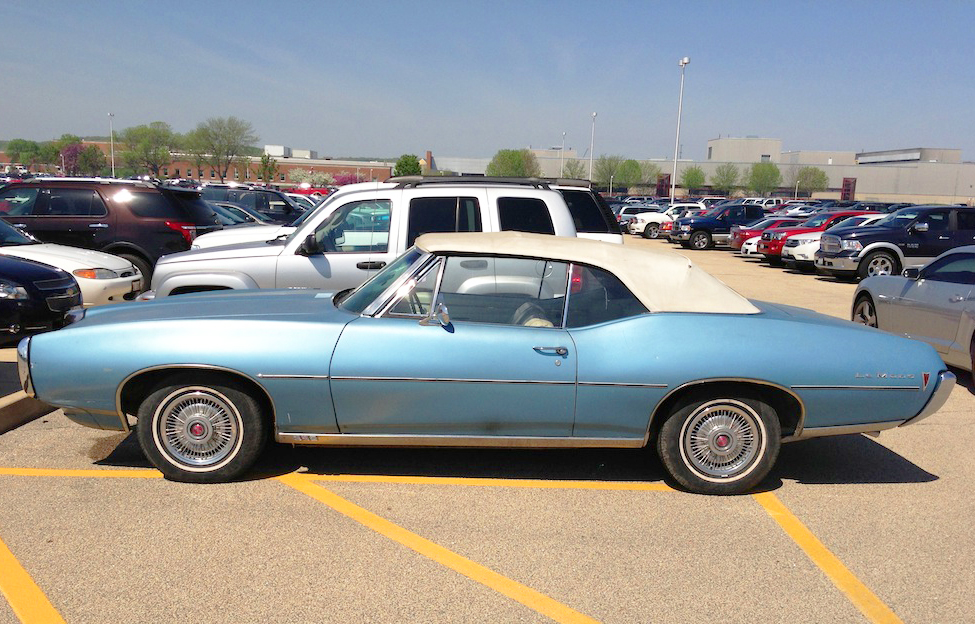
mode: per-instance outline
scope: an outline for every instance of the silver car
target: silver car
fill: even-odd
[[[875,276],[862,280],[855,293],[851,320],[929,343],[936,349],[947,364],[971,371],[975,370],[975,255],[975,244],[952,249],[944,253],[922,268],[908,268],[899,276]]]

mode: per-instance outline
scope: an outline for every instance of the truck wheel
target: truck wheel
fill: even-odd
[[[898,275],[900,272],[899,260],[890,252],[886,251],[876,251],[869,254],[860,262],[857,273],[861,279],[872,276],[881,275]]]
[[[659,224],[651,222],[646,225],[642,234],[643,237],[649,239],[657,239],[660,234]]]
[[[706,231],[700,230],[692,233],[690,240],[690,246],[694,249],[701,250],[708,249],[712,244],[711,235]]]
[[[660,429],[657,440],[657,450],[663,464],[670,475],[679,485],[694,493],[730,495],[746,492],[758,484],[768,473],[776,461],[780,446],[781,428],[776,412],[755,393],[744,391],[729,397],[725,392],[713,394],[697,392],[677,404]]]

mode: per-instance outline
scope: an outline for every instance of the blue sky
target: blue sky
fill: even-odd
[[[975,160],[975,2],[871,2],[508,2],[221,2],[172,3],[76,1],[0,2],[3,93],[0,97],[0,138],[46,140],[63,134],[108,135],[108,111],[117,129],[159,120],[184,133],[206,118],[233,115],[251,122],[261,142],[317,150],[321,156],[394,156],[431,150],[440,157],[491,157],[498,149],[560,145],[562,138],[581,155],[589,149],[592,111],[597,112],[594,153],[638,158],[673,158],[680,74],[677,59],[687,56],[681,139],[683,158],[704,159],[707,139],[726,135],[782,138],[784,150],[874,150],[919,147],[961,148],[964,160]]]

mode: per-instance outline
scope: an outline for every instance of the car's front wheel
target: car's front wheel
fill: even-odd
[[[138,409],[137,437],[146,456],[167,478],[177,481],[201,483],[225,482],[237,478],[253,465],[266,443],[267,429],[259,404],[243,385],[230,378],[204,378],[191,374],[182,374],[173,377],[147,396]]]
[[[876,251],[871,253],[861,261],[858,270],[859,277],[863,279],[867,277],[881,275],[896,275],[900,273],[900,267],[898,259],[891,253],[887,251]]]
[[[693,249],[700,250],[708,249],[712,244],[711,235],[706,231],[700,230],[692,233],[689,243]]]
[[[643,237],[649,239],[656,239],[660,236],[660,231],[659,224],[651,222],[646,225],[642,234]]]
[[[756,395],[746,392],[733,395],[700,393],[688,396],[676,405],[661,427],[657,439],[658,454],[667,471],[678,484],[689,491],[704,494],[730,495],[746,492],[758,484],[768,473],[776,460],[780,448],[781,428],[777,415],[772,407]]]
[[[871,327],[878,327],[877,315],[872,297],[866,293],[862,293],[855,301],[851,320]]]

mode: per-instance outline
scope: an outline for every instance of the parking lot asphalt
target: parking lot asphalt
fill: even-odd
[[[975,589],[975,537],[969,527],[975,508],[968,490],[975,474],[975,394],[968,373],[957,371],[960,382],[942,411],[921,423],[873,437],[856,435],[787,444],[762,490],[746,497],[703,497],[671,490],[652,454],[640,451],[522,451],[398,449],[270,449],[247,481],[208,486],[170,483],[148,467],[133,436],[81,428],[56,411],[0,436],[0,593],[0,623],[64,621],[336,622],[367,621],[506,622],[510,621],[609,622],[970,622]],[[847,319],[854,284],[783,271],[717,251],[681,252],[746,296],[810,308]],[[743,348],[790,348],[743,336],[729,337],[728,358]],[[626,243],[671,249],[669,243],[630,238]]]

